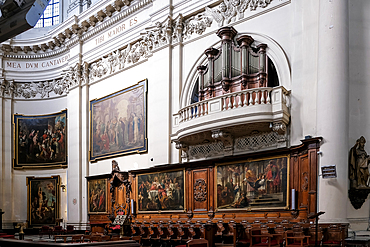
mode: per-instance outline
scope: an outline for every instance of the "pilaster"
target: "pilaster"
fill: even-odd
[[[82,153],[83,147],[87,143],[82,138],[82,134],[85,128],[83,125],[82,116],[82,96],[81,98],[82,91],[79,82],[78,85],[69,91],[67,98],[68,114],[68,168],[67,178],[68,206],[68,221],[72,223],[77,223],[82,222],[83,215],[82,212],[82,208],[85,208],[86,203],[82,202],[82,186],[85,182],[85,174],[82,173],[83,157]]]
[[[349,85],[348,87],[349,73],[348,65],[349,51],[348,22],[348,0],[337,0],[335,1],[320,1],[319,16],[318,74],[317,99],[317,129],[318,135],[323,137],[323,143],[320,149],[321,153],[319,161],[320,166],[329,165],[336,165],[337,171],[337,178],[333,179],[323,179],[319,177],[319,206],[318,211],[323,211],[326,213],[320,217],[322,222],[347,222],[347,211],[346,207],[348,198],[347,194],[348,188],[348,153],[349,149],[348,140],[349,126],[348,122],[349,112]]]

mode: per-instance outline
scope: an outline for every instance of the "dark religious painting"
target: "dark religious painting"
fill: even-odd
[[[101,98],[90,101],[91,120],[90,131],[91,129],[90,140],[90,161],[126,154],[146,152],[147,148],[146,117],[146,109],[147,81],[143,80],[135,85],[120,91]]]
[[[39,227],[45,225],[56,225],[57,223],[56,219],[59,217],[59,186],[60,180],[59,176],[53,176],[49,177],[42,177],[38,178],[34,177],[27,177],[28,197],[28,208],[27,212],[29,227]]]
[[[184,197],[184,170],[179,170],[177,171],[173,171],[157,173],[152,173],[148,174],[138,175],[137,203],[137,207],[139,212],[147,212],[152,211],[156,212],[165,211],[184,211],[184,204],[185,206]]]
[[[217,194],[217,210],[229,209],[239,209],[244,208],[250,210],[256,209],[285,208],[288,206],[287,195],[288,177],[288,173],[287,169],[288,165],[288,156],[283,156],[242,162],[223,164],[218,165],[216,170],[217,174],[216,184]]]
[[[14,159],[13,166],[15,169],[20,168],[34,168],[67,167],[67,140],[66,131],[67,121],[67,110],[62,111],[57,113],[45,115],[29,115],[13,114],[14,134],[15,139],[14,144]]]
[[[89,214],[100,213],[106,213],[108,212],[107,205],[107,178],[102,178],[98,179],[94,179],[88,180],[88,212]]]

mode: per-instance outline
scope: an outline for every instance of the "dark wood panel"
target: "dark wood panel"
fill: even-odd
[[[210,185],[208,179],[208,170],[207,168],[205,169],[193,170],[193,172],[192,177],[193,177],[191,186],[188,187],[189,191],[191,191],[193,196],[192,198],[193,200],[192,207],[194,210],[194,212],[206,212],[208,211],[209,193],[209,189]]]
[[[300,182],[298,190],[300,205],[299,203],[300,208],[307,208],[308,206],[308,200],[309,182],[310,178],[309,173],[309,166],[308,159],[307,155],[305,155],[300,157],[299,168],[299,177],[300,175],[299,182]]]

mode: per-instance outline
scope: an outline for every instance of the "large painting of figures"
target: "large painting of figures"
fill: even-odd
[[[46,115],[27,115],[13,114],[14,134],[15,139],[14,144],[14,159],[13,166],[15,169],[20,168],[38,168],[61,167],[67,167],[67,109],[60,112]]]
[[[35,227],[39,227],[45,225],[56,225],[57,223],[56,219],[59,218],[59,190],[60,180],[59,176],[52,176],[50,177],[26,177],[27,181],[28,193],[27,192],[28,200],[28,205],[27,216],[30,228]]]
[[[180,170],[176,171],[172,171],[157,173],[152,173],[148,174],[138,175],[137,202],[137,206],[138,212],[144,212],[177,211],[184,211],[184,207],[185,203],[184,198],[184,170]]]
[[[286,208],[288,205],[287,195],[288,177],[288,156],[283,156],[242,162],[223,164],[218,165],[216,170],[217,208],[219,210],[239,209],[244,208],[248,210],[259,209],[282,208]]]
[[[100,213],[106,213],[108,212],[107,203],[107,178],[101,178],[97,179],[94,179],[88,180],[88,212],[89,214]]]
[[[90,101],[91,120],[90,149],[90,161],[116,156],[134,153],[147,152],[146,114],[146,96],[147,92],[146,88],[147,82],[144,80],[130,87],[109,95],[102,98]]]

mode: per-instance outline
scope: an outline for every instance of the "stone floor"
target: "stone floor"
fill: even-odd
[[[55,237],[51,235],[50,237],[47,235],[24,235],[24,240],[31,241],[36,241],[51,242],[55,242],[54,238]],[[57,239],[56,243],[62,243],[65,241],[62,239]],[[16,232],[15,237],[17,239],[19,239],[19,236]],[[71,240],[71,238],[67,238],[67,242],[70,242]]]

